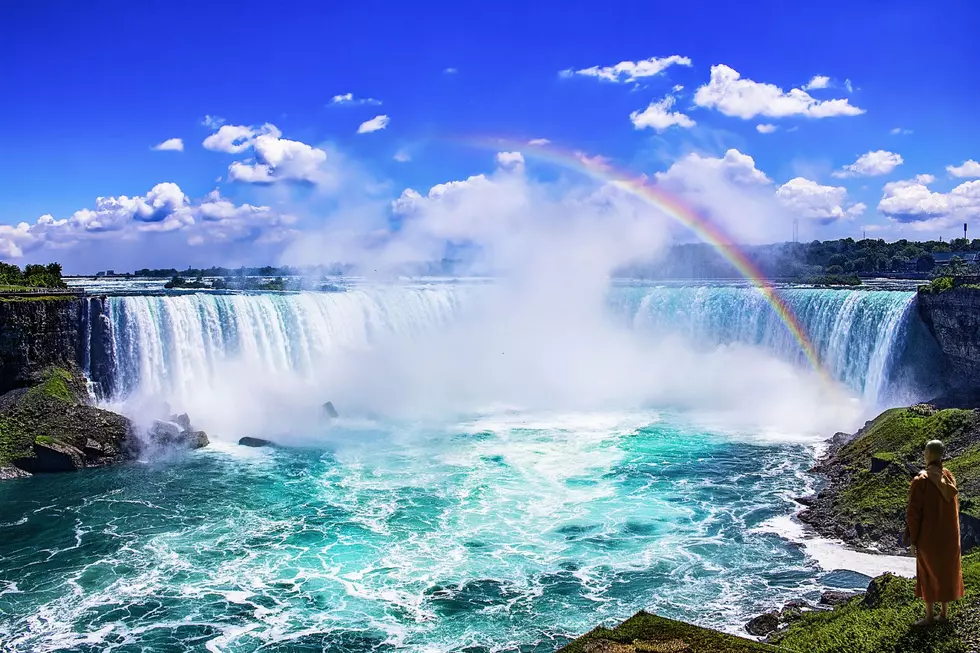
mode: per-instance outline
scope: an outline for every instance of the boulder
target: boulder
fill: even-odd
[[[170,421],[171,421],[179,425],[180,429],[183,431],[193,431],[191,424],[188,414],[184,413],[185,414],[176,415],[172,416]]]
[[[325,416],[330,419],[334,419],[340,416],[331,401],[327,401],[323,406],[323,411]]]
[[[169,445],[174,443],[180,439],[183,429],[175,422],[159,420],[154,420],[147,433],[150,439],[155,443],[163,445]]]
[[[859,594],[856,593],[834,590],[829,590],[823,592],[819,601],[821,605],[828,606],[835,606],[844,604],[853,597]]]
[[[238,444],[242,446],[255,447],[272,447],[277,446],[272,442],[264,439],[251,437],[241,437]]]
[[[85,456],[83,452],[72,446],[49,438],[39,439],[34,443],[34,456],[29,462],[25,462],[28,471],[34,474],[43,473],[53,473],[78,470],[85,467]]]
[[[203,448],[209,445],[209,440],[207,434],[203,431],[184,431],[181,435],[182,444],[188,448],[193,449]]]
[[[32,476],[29,473],[14,466],[0,466],[0,480],[7,480],[17,478],[22,478]]]
[[[746,624],[745,628],[748,633],[755,636],[760,637],[768,635],[776,630],[780,625],[780,615],[775,610],[755,617]]]

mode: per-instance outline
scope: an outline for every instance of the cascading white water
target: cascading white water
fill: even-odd
[[[179,397],[212,380],[217,364],[234,359],[270,373],[292,372],[308,376],[336,350],[368,349],[380,334],[411,336],[453,320],[466,300],[481,289],[466,285],[434,284],[430,286],[382,287],[364,286],[340,293],[306,293],[287,295],[231,295],[131,296],[110,298],[107,303],[116,366],[114,395],[121,398],[134,392]],[[806,331],[831,375],[874,404],[888,385],[890,369],[903,343],[907,312],[914,298],[913,292],[810,289],[787,289],[779,291]],[[762,347],[791,362],[805,363],[800,345],[761,295],[753,289],[741,287],[613,288],[608,301],[613,313],[624,317],[634,329],[645,334],[680,333],[707,347],[740,342]]]

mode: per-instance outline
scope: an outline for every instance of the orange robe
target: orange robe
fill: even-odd
[[[956,482],[951,472],[936,464],[932,464],[913,479],[910,487],[907,511],[907,535],[910,543],[916,547],[917,571],[915,595],[929,602],[947,602],[962,598],[964,594],[961,565],[959,510]]]

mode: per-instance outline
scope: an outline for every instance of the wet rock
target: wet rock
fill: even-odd
[[[167,445],[172,443],[178,439],[182,432],[180,425],[175,422],[160,420],[155,420],[147,432],[151,440],[159,444]]]
[[[207,434],[203,431],[184,431],[181,435],[183,443],[187,448],[196,449],[206,447],[209,445],[209,440]]]
[[[251,437],[243,437],[238,441],[238,445],[252,447],[272,447],[277,446],[273,442],[264,439]]]
[[[34,445],[34,458],[26,465],[31,473],[52,473],[74,471],[85,467],[85,457],[83,452],[73,446],[53,440],[48,439],[36,441]]]
[[[748,622],[745,627],[746,631],[750,634],[759,637],[765,636],[775,631],[780,625],[780,614],[774,611],[757,616]]]
[[[821,593],[820,604],[826,606],[835,606],[844,604],[858,593],[833,590],[828,590]]]
[[[323,412],[326,417],[330,419],[334,419],[340,416],[331,401],[327,401],[323,406]]]
[[[171,421],[175,423],[179,426],[182,431],[193,431],[191,424],[188,414],[184,413],[185,414],[176,415],[172,416]]]
[[[14,466],[0,466],[0,480],[7,480],[17,478],[22,478],[31,476],[31,474]]]

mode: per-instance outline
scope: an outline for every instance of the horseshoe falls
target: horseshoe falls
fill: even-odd
[[[170,453],[124,466],[0,484],[0,639],[10,651],[277,651],[546,652],[602,622],[616,622],[642,609],[738,633],[747,619],[791,599],[833,588],[863,588],[882,560],[826,554],[834,545],[809,538],[791,517],[816,480],[807,473],[820,442],[837,430],[854,430],[874,408],[920,397],[929,358],[910,292],[786,288],[779,291],[813,343],[827,375],[811,370],[798,342],[756,291],[745,287],[617,285],[585,308],[542,296],[514,302],[489,284],[435,283],[356,287],[337,293],[132,295],[107,298],[104,313],[114,367],[105,402],[139,420],[151,401],[165,401],[209,433],[213,446],[184,454]],[[236,445],[242,435],[270,438],[282,447],[254,449]],[[331,399],[341,418],[324,423],[319,408]]]

